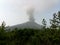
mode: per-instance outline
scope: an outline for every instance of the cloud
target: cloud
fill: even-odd
[[[35,11],[41,11],[52,7],[57,4],[60,0],[0,0],[0,3],[4,4],[7,8],[9,4],[10,9],[11,8],[14,8],[14,10],[18,11],[22,9],[23,10],[24,10],[30,7],[33,7],[37,10]]]
[[[41,1],[38,0],[35,4],[34,2],[34,7],[35,7],[37,11],[43,11],[43,10],[51,8],[57,4],[59,0],[54,1],[56,0],[39,0]]]
[[[19,9],[18,10],[22,8],[23,9],[29,8],[30,7],[34,7],[37,11],[41,11],[52,7],[58,3],[60,1],[58,0],[10,0],[9,2],[15,6],[17,8],[15,9]]]

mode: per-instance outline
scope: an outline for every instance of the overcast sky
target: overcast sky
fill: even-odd
[[[60,0],[0,0],[0,25],[2,21],[5,21],[6,23],[6,25],[10,25],[11,26],[12,25],[19,24],[29,21],[29,18],[27,13],[27,9],[32,8],[36,9],[35,10],[34,13],[34,17],[37,23],[41,24],[42,19],[45,18],[47,21],[48,26],[49,24],[49,19],[52,18],[52,14],[60,10]]]

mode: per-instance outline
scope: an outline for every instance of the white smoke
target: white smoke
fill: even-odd
[[[29,21],[34,22],[35,21],[34,16],[34,10],[36,10],[32,7],[31,7],[27,9],[27,14],[29,17]]]

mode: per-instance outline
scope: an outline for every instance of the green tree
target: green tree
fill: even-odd
[[[57,21],[59,29],[60,27],[60,11],[58,11],[57,16],[57,20],[59,21]]]
[[[58,25],[57,20],[57,16],[55,12],[53,15],[53,19],[50,19],[51,28],[56,29]]]
[[[47,26],[46,22],[47,23],[45,19],[42,20],[43,28],[46,28],[46,24]]]
[[[5,29],[6,23],[3,21],[1,25],[1,29],[4,30]]]

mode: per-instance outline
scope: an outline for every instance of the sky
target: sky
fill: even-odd
[[[21,24],[25,22],[29,21],[29,17],[27,13],[27,10],[31,8],[34,8],[34,15],[35,21],[39,24],[41,24],[43,18],[45,18],[47,22],[47,25],[49,25],[49,19],[51,19],[53,15],[53,13],[60,11],[60,5],[59,7],[60,3],[60,0],[0,0],[0,24],[4,21],[5,21],[7,26],[13,26],[11,25]]]

